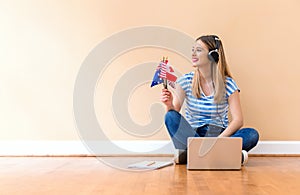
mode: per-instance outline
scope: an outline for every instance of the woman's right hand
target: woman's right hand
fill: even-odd
[[[167,89],[163,89],[161,95],[161,102],[163,102],[166,106],[168,111],[169,110],[174,109],[173,100],[173,96],[171,92],[172,91],[170,91]]]

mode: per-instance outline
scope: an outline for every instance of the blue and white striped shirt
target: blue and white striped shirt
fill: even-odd
[[[194,71],[184,75],[175,82],[181,86],[185,93],[186,107],[185,111],[187,120],[193,128],[201,127],[206,124],[212,124],[223,127],[228,127],[228,107],[229,109],[228,100],[229,96],[237,90],[240,91],[237,85],[233,79],[229,77],[226,77],[226,95],[223,101],[217,105],[214,102],[214,95],[207,96],[202,92],[200,98],[196,98],[192,93],[192,80],[194,75]]]

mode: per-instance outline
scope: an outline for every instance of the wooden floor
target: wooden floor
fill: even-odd
[[[187,171],[185,165],[175,165],[152,171],[142,171],[137,172],[121,170],[104,164],[101,160],[91,157],[0,157],[0,194],[73,194],[163,194],[270,194],[300,194],[300,157],[251,157],[247,165],[243,167],[241,171]],[[120,167],[126,167],[127,164],[142,159],[134,158],[116,157],[114,158],[105,158],[104,161],[108,164]]]

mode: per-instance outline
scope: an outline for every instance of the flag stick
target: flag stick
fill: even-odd
[[[164,89],[165,89],[169,88],[167,86],[167,80],[165,77],[163,80],[163,85]],[[169,58],[165,57],[167,58],[163,57],[163,63],[167,64],[165,63],[167,63],[167,59]]]
[[[167,79],[164,79],[163,85],[165,90],[166,89],[168,88],[167,85]]]

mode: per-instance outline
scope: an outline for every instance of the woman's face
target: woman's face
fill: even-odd
[[[200,40],[199,40],[197,41],[196,41],[194,46],[192,48],[192,61],[193,67],[200,67],[211,64],[210,63],[210,60],[208,58],[208,49],[206,45]]]

